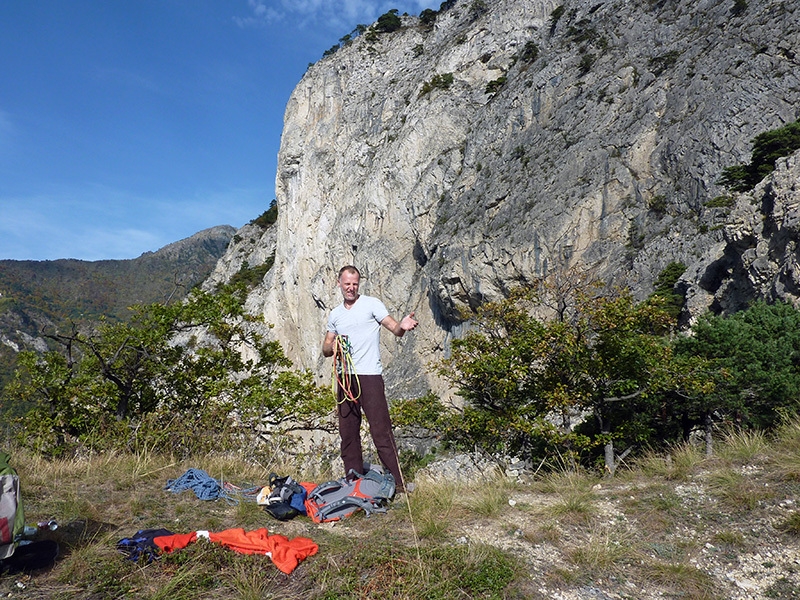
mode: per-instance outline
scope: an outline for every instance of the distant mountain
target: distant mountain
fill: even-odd
[[[0,260],[0,388],[4,383],[12,368],[16,354],[23,349],[46,349],[45,341],[40,336],[42,329],[68,325],[70,321],[92,321],[104,316],[113,320],[126,320],[131,305],[146,304],[184,297],[191,288],[201,283],[212,271],[236,232],[235,228],[225,225],[207,229],[187,238],[168,245],[155,252],[148,252],[135,259],[121,260],[84,261],[72,259],[45,261]]]

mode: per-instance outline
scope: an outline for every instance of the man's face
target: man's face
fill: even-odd
[[[358,294],[360,278],[358,274],[347,271],[345,271],[341,276],[338,283],[346,303],[352,303],[358,298]]]

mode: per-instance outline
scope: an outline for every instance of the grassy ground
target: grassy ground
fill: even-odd
[[[115,598],[182,599],[205,598],[381,598],[538,598],[579,599],[704,598],[709,599],[800,598],[800,423],[787,425],[775,439],[759,435],[732,435],[718,441],[713,459],[691,446],[679,446],[667,455],[645,455],[620,470],[614,478],[599,478],[587,473],[559,472],[517,482],[489,474],[482,480],[460,484],[417,473],[415,493],[395,501],[387,514],[365,517],[362,513],[337,524],[314,524],[303,516],[284,523],[274,520],[254,502],[199,501],[191,490],[176,495],[163,490],[167,480],[180,476],[187,468],[202,468],[216,478],[241,485],[265,483],[270,470],[311,481],[328,479],[331,473],[307,473],[298,465],[244,462],[235,457],[208,456],[181,463],[161,454],[96,456],[65,461],[45,461],[20,450],[12,450],[12,463],[21,475],[28,523],[56,518],[60,528],[36,534],[58,540],[62,551],[54,567],[39,573],[0,576],[0,593],[3,597],[85,599]],[[268,528],[271,533],[312,538],[320,549],[289,575],[282,574],[267,557],[242,555],[202,541],[148,564],[130,563],[114,548],[117,541],[141,529],[162,527],[177,533],[205,530]]]

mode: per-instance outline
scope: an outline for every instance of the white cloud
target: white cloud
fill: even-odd
[[[250,15],[245,17],[234,16],[233,20],[240,28],[259,27],[263,27],[279,21],[283,18],[283,13],[266,4],[265,0],[248,0],[247,3],[250,10]]]
[[[135,258],[148,251],[154,251],[213,226],[228,224],[238,228],[267,210],[271,201],[265,189],[234,188],[207,192],[196,192],[181,198],[148,197],[103,186],[91,186],[84,188],[57,188],[38,195],[26,197],[0,198],[0,258],[23,260],[51,260],[61,258],[75,258],[83,260],[122,259]]]

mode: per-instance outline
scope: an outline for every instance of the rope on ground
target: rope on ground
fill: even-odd
[[[168,480],[164,489],[173,493],[179,493],[191,488],[199,500],[212,501],[221,498],[230,504],[238,504],[240,499],[255,501],[260,487],[256,486],[250,487],[242,487],[216,480],[205,471],[201,469],[190,468],[178,478],[173,480]]]
[[[396,441],[392,437],[392,444],[401,478],[405,489],[404,494],[415,545],[420,573],[424,575],[425,567],[421,557],[420,544],[413,516],[412,508],[410,500],[410,490],[408,487],[410,482],[407,482],[401,466],[400,456],[397,447]]]

